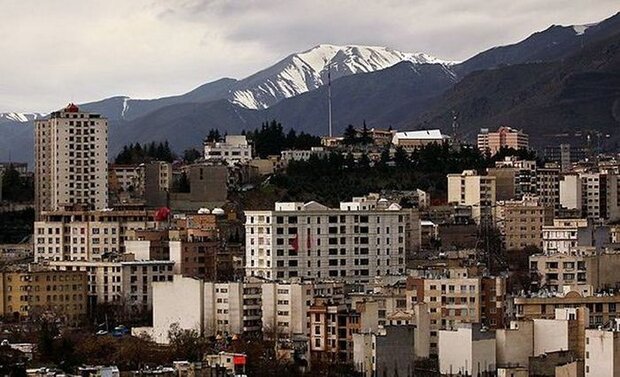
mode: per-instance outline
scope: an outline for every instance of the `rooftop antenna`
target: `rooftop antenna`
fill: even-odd
[[[328,69],[328,128],[329,136],[331,139],[332,135],[332,110],[331,89],[331,64],[327,62],[327,59],[323,59],[327,65]]]

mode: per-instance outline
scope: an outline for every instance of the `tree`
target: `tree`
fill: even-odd
[[[177,322],[171,325],[168,333],[169,343],[173,350],[175,358],[192,362],[201,361],[204,355],[209,351],[210,345],[207,339],[197,330],[193,329],[189,330],[185,329],[181,329]]]
[[[184,151],[183,156],[183,160],[186,162],[191,164],[202,157],[202,153],[196,149],[194,148],[189,148]]]
[[[211,129],[208,134],[206,141],[209,142],[219,142],[223,139],[222,138],[218,129]]]
[[[14,202],[30,202],[34,200],[34,182],[30,179],[26,177],[22,177],[12,164],[10,164],[2,177],[2,184],[1,188],[2,192],[2,200]]]
[[[343,134],[343,143],[346,145],[353,145],[357,143],[357,132],[352,124],[349,124],[345,130]]]
[[[363,121],[363,126],[361,135],[359,139],[359,143],[363,145],[368,145],[373,143],[373,141],[372,136],[371,136],[365,121]]]
[[[176,158],[170,147],[168,141],[157,143],[153,142],[146,144],[143,147],[140,143],[125,145],[115,159],[115,164],[137,164],[155,160],[171,162]]]
[[[397,167],[401,168],[406,167],[409,165],[409,157],[407,153],[402,146],[398,146],[395,151],[394,160],[395,163]]]

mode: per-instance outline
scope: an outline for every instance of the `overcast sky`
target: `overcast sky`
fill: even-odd
[[[408,52],[425,52],[443,59],[462,60],[492,46],[513,43],[552,24],[581,24],[599,21],[620,11],[618,0],[376,0],[369,1],[221,0],[0,0],[0,111],[47,112],[61,107],[69,101],[86,102],[116,95],[126,95],[136,98],[148,98],[183,93],[203,83],[222,77],[241,78],[268,66],[291,53],[304,50],[321,43],[381,45]]]

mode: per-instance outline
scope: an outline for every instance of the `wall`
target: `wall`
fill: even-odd
[[[177,323],[181,329],[194,329],[202,332],[203,325],[204,303],[204,292],[203,282],[200,280],[175,275],[173,282],[159,282],[153,283],[153,327],[152,338],[158,343],[168,343],[168,332],[172,324]]]
[[[534,319],[534,355],[537,356],[542,354],[561,350],[565,351],[569,349],[569,321],[549,319]]]
[[[517,365],[527,367],[529,366],[529,357],[533,356],[534,348],[533,339],[534,341],[534,325],[533,321],[513,321],[509,329],[501,329],[496,331],[496,354],[498,366]]]

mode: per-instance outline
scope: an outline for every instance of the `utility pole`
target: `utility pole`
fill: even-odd
[[[332,135],[332,108],[331,87],[331,64],[327,62],[327,59],[324,60],[327,65],[328,71],[328,135],[331,139]]]
[[[331,84],[331,66],[328,66],[328,112],[329,132],[329,136],[332,137],[332,105]]]

